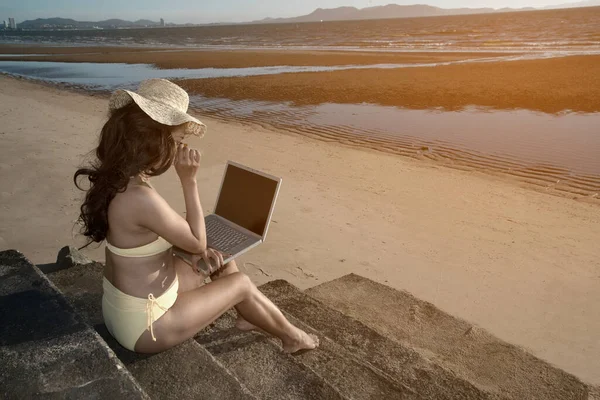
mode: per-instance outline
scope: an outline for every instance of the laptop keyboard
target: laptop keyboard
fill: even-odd
[[[209,219],[206,223],[206,228],[208,243],[209,247],[214,248],[221,252],[228,252],[248,239],[248,236],[221,222],[217,219]]]

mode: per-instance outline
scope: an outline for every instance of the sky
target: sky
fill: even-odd
[[[112,18],[119,18],[129,20],[146,19],[157,20],[163,17],[166,22],[183,23],[239,22],[256,20],[268,17],[291,17],[307,14],[318,8],[333,8],[341,6],[353,6],[359,8],[395,3],[400,5],[417,4],[427,4],[443,8],[458,8],[462,7],[477,8],[481,7],[504,8],[538,7],[575,2],[571,0],[415,0],[411,1],[375,0],[307,0],[297,1],[275,0],[73,0],[0,0],[0,21],[12,17],[18,22],[30,19],[54,17],[72,18],[77,20],[96,21]]]

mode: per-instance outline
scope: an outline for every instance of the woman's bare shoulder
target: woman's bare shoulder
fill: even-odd
[[[116,194],[109,207],[109,214],[119,217],[120,216],[136,217],[135,219],[142,217],[146,214],[149,209],[154,209],[157,207],[163,207],[167,203],[160,194],[150,185],[129,185],[126,190]]]

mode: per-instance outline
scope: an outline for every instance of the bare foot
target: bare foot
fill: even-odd
[[[317,336],[313,334],[309,334],[297,328],[297,338],[287,341],[283,341],[283,348],[284,352],[292,354],[301,351],[313,350],[319,346],[319,340]]]
[[[283,341],[283,350],[287,353],[293,353],[315,349],[319,344],[319,340],[317,336],[312,334],[309,334],[295,327],[296,330],[294,339]],[[236,328],[243,331],[247,331],[256,330],[268,336],[271,336],[269,334],[246,320],[242,317],[238,315],[235,325]]]
[[[235,324],[236,328],[243,331],[258,330],[259,330],[259,328],[249,322],[239,315],[238,317]]]

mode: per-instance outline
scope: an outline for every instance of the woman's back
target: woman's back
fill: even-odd
[[[113,285],[125,293],[135,297],[146,298],[149,292],[158,296],[164,292],[173,282],[176,276],[173,266],[173,257],[170,251],[166,250],[154,255],[139,257],[133,257],[117,255],[107,247],[105,251],[106,259],[104,275]],[[130,181],[125,191],[117,194],[108,206],[108,222],[107,243],[119,249],[127,249],[138,248],[155,242],[158,238],[157,234],[139,225],[139,221],[146,216],[139,215],[139,210],[137,206],[141,196],[148,196],[147,190],[154,190],[148,183],[137,178]]]

